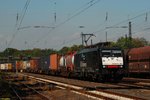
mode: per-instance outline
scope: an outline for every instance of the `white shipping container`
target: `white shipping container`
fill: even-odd
[[[31,62],[27,61],[27,68],[30,68],[30,63]]]
[[[64,56],[63,56],[60,58],[59,65],[62,67],[66,66],[66,60]]]
[[[8,63],[8,70],[12,70],[12,63]]]
[[[0,64],[1,68],[0,67],[1,70],[5,70],[5,64]]]
[[[8,70],[8,63],[6,63],[5,66],[5,70]]]
[[[23,69],[26,69],[27,67],[27,61],[23,61]]]

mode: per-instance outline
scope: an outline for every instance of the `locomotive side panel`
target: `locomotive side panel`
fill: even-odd
[[[77,70],[87,72],[93,72],[98,68],[99,68],[98,62],[100,62],[98,59],[97,49],[93,50],[91,50],[87,51],[89,50],[84,50],[80,52],[75,55],[75,61],[74,59],[75,63],[75,70]]]

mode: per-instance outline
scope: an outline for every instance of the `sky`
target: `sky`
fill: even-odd
[[[31,49],[36,48],[46,49],[51,48],[58,50],[65,46],[78,45],[82,43],[81,36],[81,32],[85,34],[93,34],[96,36],[91,37],[93,43],[104,42],[106,41],[106,32],[107,34],[107,41],[117,41],[117,39],[123,36],[128,35],[128,26],[129,20],[132,24],[132,38],[139,38],[144,37],[148,41],[150,41],[150,0],[0,0],[0,52],[8,48],[15,48],[21,50]],[[126,25],[126,28],[121,27]],[[87,43],[90,44],[90,41]]]

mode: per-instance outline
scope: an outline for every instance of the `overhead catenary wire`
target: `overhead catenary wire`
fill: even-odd
[[[148,13],[146,13],[145,19],[146,23],[148,19]]]
[[[56,1],[54,3],[55,7],[54,11],[55,9],[54,14],[54,20],[56,24],[57,18],[56,7]]]
[[[54,29],[53,27],[47,34],[42,37],[41,37],[34,43],[32,44],[33,48],[34,46],[45,38],[46,35],[46,38],[49,34],[50,33],[54,30],[55,30],[63,25],[75,17],[81,14],[96,4],[102,0],[91,0],[84,5],[86,7],[79,7],[82,8],[82,9],[75,13],[72,14],[74,15],[72,15],[68,18],[62,22],[56,25]],[[76,9],[76,11],[77,11],[77,10]]]
[[[138,26],[143,26],[142,23],[145,22],[143,23],[147,23],[147,18],[148,20],[147,15],[149,12],[150,14],[150,11],[146,12],[145,14],[145,12],[133,17],[129,19],[127,20],[129,21],[126,21],[127,22],[132,21],[135,19],[136,19],[143,16],[144,18],[144,19],[143,22],[141,23],[137,25],[136,24],[136,28]],[[149,30],[149,28],[142,28],[144,29],[137,28],[141,30],[137,31],[133,31],[132,34],[135,35],[136,34],[137,36],[137,33]],[[123,21],[119,23],[112,26],[110,27],[113,27],[123,23],[124,23],[126,22],[125,21]],[[102,33],[102,31],[106,30],[106,28],[103,30],[101,30]],[[135,28],[135,25],[134,26]]]
[[[18,23],[19,17],[18,12],[17,14],[16,19],[16,26],[15,26],[16,28]]]
[[[87,10],[91,7],[95,5],[97,3],[101,1],[102,0],[91,0],[89,4],[88,2],[88,6],[84,8],[78,12],[74,14],[70,17],[68,18],[64,21],[56,26],[56,28],[57,28],[71,20],[73,18],[79,15]],[[92,2],[91,3],[91,1],[92,1]],[[95,2],[94,3],[94,1],[95,1]]]
[[[14,42],[13,41],[17,35],[20,27],[21,27],[23,20],[27,11],[29,5],[31,1],[32,0],[27,0],[21,14],[19,18],[19,15],[17,13],[16,20],[16,24],[14,34],[13,34],[11,39],[7,46],[7,48],[11,46],[10,45]]]
[[[98,27],[102,26],[100,27],[104,26],[106,27],[104,27],[99,30],[90,32],[90,33],[99,34],[101,32],[105,32],[106,34],[107,30],[108,29],[106,29],[109,16],[107,15],[109,15],[107,11],[106,14],[105,21],[98,25],[97,24]],[[144,17],[144,13],[143,12],[145,12],[145,10],[141,10],[143,11],[139,11],[134,14],[140,13],[136,16],[131,17],[130,19],[128,14],[128,19],[120,22],[116,24],[109,26],[110,27],[114,27],[116,26],[119,27],[117,26],[123,23],[127,23],[131,20],[135,19],[137,19],[133,17],[137,17],[137,18],[142,17],[140,15],[142,14]],[[144,19],[146,23],[148,18],[148,13],[150,13],[150,11],[146,11],[145,18],[146,19]],[[94,29],[99,29],[97,27]],[[132,19],[132,18],[133,18],[134,19]],[[107,20],[106,21],[106,19],[107,19]],[[142,13],[141,13],[141,12],[142,12]]]
[[[20,28],[24,18],[29,5],[31,0],[27,0],[23,10],[21,15],[19,19],[20,19],[20,22],[17,28]]]
[[[88,2],[87,4],[90,4],[92,2],[96,0],[90,0],[91,2]],[[60,27],[61,26],[61,22],[59,27],[59,24],[57,25],[58,27],[55,27],[55,30],[56,28]],[[79,12],[73,13],[73,15],[71,17]],[[36,41],[38,41],[37,44],[39,41],[41,41],[41,36],[40,39]],[[67,21],[68,20],[69,22],[71,19],[69,19],[70,17],[67,20],[64,20]],[[54,29],[51,29],[50,32],[53,31]],[[132,19],[130,17],[128,21]],[[145,20],[147,19],[146,17],[148,16],[146,15]],[[28,2],[29,0],[27,0]],[[143,14],[142,16],[144,16]],[[66,22],[64,24],[68,22]],[[15,37],[15,35],[13,35]],[[66,41],[65,43],[67,43]],[[47,35],[44,35],[47,36]],[[126,22],[128,22],[126,21]],[[79,10],[78,10],[79,11]],[[81,10],[80,10],[81,11]],[[148,14],[148,13],[147,13]],[[107,16],[107,15],[106,15]],[[74,17],[73,18],[74,18]],[[135,18],[136,19],[136,18]],[[22,22],[21,22],[22,23]],[[63,25],[63,24],[62,24]],[[119,24],[118,24],[119,25]],[[21,27],[21,26],[20,26]],[[106,30],[106,29],[105,29]],[[49,33],[48,34],[49,34]]]
[[[130,19],[130,21],[140,17],[143,16],[145,16],[145,13],[142,13],[143,14],[140,14],[131,18],[130,18],[126,20],[124,20],[116,24],[110,26],[110,27],[114,27],[123,23],[125,23],[129,22]],[[107,28],[106,28],[93,32],[92,33],[98,34],[97,33],[105,31]],[[150,13],[150,11],[148,11],[147,13],[146,11],[147,14]]]
[[[94,1],[96,0],[90,0],[90,1],[86,3],[80,7],[76,9],[71,13],[70,14],[70,15],[74,15],[76,13],[90,4]]]
[[[129,18],[126,20],[124,20],[118,23],[111,26],[109,27],[113,27],[119,25],[123,23],[126,23],[140,17],[145,16],[145,12],[140,14],[139,14],[136,16]],[[61,23],[57,25],[58,26],[54,28],[57,28],[61,26],[62,23],[62,25],[69,21],[70,19],[71,21],[71,17],[75,17],[77,15],[72,15],[72,16],[68,18],[68,19]],[[93,32],[90,33],[97,34],[99,34],[97,33],[102,32],[106,30],[106,28],[103,28],[103,29]],[[108,13],[106,11],[106,15],[104,23],[107,22],[108,18]],[[149,14],[150,12],[150,11],[147,11],[146,14]],[[50,31],[51,32],[53,29]],[[79,12],[78,11],[78,13],[79,13]],[[76,12],[76,14],[77,14],[77,13]],[[147,15],[146,16],[147,18]],[[107,19],[107,20],[106,21],[106,19]],[[39,42],[39,41],[38,40],[38,42]],[[63,44],[64,44],[64,43],[63,42]]]
[[[134,35],[134,36],[139,34],[143,34],[140,32],[149,31],[150,29],[150,27],[146,28],[144,28],[140,29],[140,28],[141,27],[143,22],[137,25],[136,26],[136,27],[140,25],[140,27],[138,28],[140,30],[134,31],[133,30],[132,35]],[[117,36],[113,37],[112,37],[108,39],[113,39],[113,41],[116,41],[114,40],[116,37]],[[123,36],[127,34],[125,34],[124,34],[119,37],[125,37]],[[134,25],[134,27],[135,27],[135,26]]]

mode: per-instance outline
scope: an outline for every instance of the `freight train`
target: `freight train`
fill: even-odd
[[[70,77],[75,78],[95,80],[100,81],[104,81],[113,80],[117,81],[121,80],[126,73],[126,69],[127,69],[124,63],[124,59],[123,52],[121,49],[117,48],[105,48],[94,47],[90,48],[85,48],[81,50],[69,53],[64,55],[56,54],[50,54],[49,56],[37,57],[32,57],[31,59],[25,60],[18,60],[13,63],[12,68],[16,68],[13,70],[16,71],[16,70],[21,72],[26,71],[24,72],[41,73],[54,75],[61,76]]]
[[[143,76],[146,77],[150,76],[150,46],[146,46],[144,47],[134,48],[126,50],[125,52],[125,56],[126,62],[128,65],[128,74],[132,76],[143,77]]]
[[[122,79],[126,73],[127,71],[127,67],[125,66],[124,57],[124,51],[119,48],[112,48],[104,46],[104,45],[108,45],[108,43],[104,43],[100,44],[96,44],[95,46],[93,45],[89,47],[84,48],[78,51],[76,51],[62,55],[63,54],[50,54],[49,56],[35,57],[31,57],[31,59],[14,60],[12,64],[14,71],[17,71],[24,72],[22,71],[36,73],[41,73],[55,75],[60,76],[71,77],[75,78],[95,80],[100,81],[104,81],[113,80],[118,81]]]
[[[32,57],[31,59],[27,59],[21,60],[18,58],[12,62],[8,62],[6,64],[3,60],[0,64],[0,71],[10,71],[14,70],[15,71],[17,70],[21,72],[24,71],[36,73],[42,73],[56,75],[65,76],[70,77],[85,78],[96,80],[106,80],[110,79],[117,80],[121,80],[123,76],[128,74],[129,76],[146,77],[150,76],[150,46],[146,46],[144,47],[134,48],[126,50],[124,50],[124,54],[121,49],[113,48],[103,48],[99,47],[85,48],[81,50],[63,55],[57,54],[52,54],[48,56],[36,57]]]

